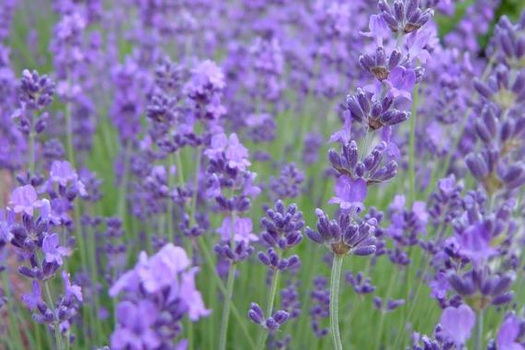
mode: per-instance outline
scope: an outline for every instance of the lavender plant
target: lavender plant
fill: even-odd
[[[522,2],[506,0],[461,1],[439,0],[173,1],[165,0],[3,0],[0,7],[0,349],[120,349],[124,350],[205,349],[316,349],[511,350],[525,349],[523,194],[525,190],[525,14]]]

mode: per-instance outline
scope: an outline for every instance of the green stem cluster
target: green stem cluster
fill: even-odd
[[[334,350],[343,350],[339,326],[339,294],[341,274],[344,255],[334,255],[332,266],[330,286],[330,327]]]

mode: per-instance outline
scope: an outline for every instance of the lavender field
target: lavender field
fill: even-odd
[[[0,350],[170,350],[282,349],[387,350],[525,350],[525,0],[0,0]]]

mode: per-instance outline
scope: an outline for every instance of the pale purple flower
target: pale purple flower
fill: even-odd
[[[175,349],[176,350],[187,350],[188,346],[188,340],[186,339],[182,339],[176,344]]]
[[[517,342],[518,337],[519,339],[521,324],[519,320],[515,315],[511,314],[512,315],[507,316],[500,328],[498,334],[496,341],[497,347],[498,350],[524,350],[525,348],[524,346]]]
[[[426,203],[421,201],[416,201],[413,203],[412,210],[413,212],[419,221],[420,225],[424,226],[428,223],[429,214],[426,209]]]
[[[444,299],[446,296],[447,291],[450,289],[450,285],[448,281],[447,277],[445,273],[440,271],[436,275],[434,279],[429,283],[431,290],[431,295],[433,298],[440,299]]]
[[[194,267],[183,273],[181,278],[180,297],[183,301],[188,307],[188,315],[191,321],[197,321],[199,318],[208,316],[211,312],[211,309],[206,309],[200,291],[196,288],[195,281],[195,276],[199,269],[198,267]]]
[[[115,350],[126,349],[154,349],[161,345],[161,340],[153,328],[158,315],[158,311],[154,303],[148,300],[141,300],[136,304],[129,301],[124,301],[118,304],[116,312],[118,326],[111,337],[111,348]]]
[[[215,134],[211,139],[210,148],[206,149],[204,153],[209,159],[214,160],[218,160],[221,158],[222,154],[226,148],[228,143],[228,139],[226,135],[223,133],[218,133],[220,134]]]
[[[5,244],[11,240],[12,236],[10,229],[11,225],[14,223],[15,219],[15,215],[13,211],[9,210],[0,210],[0,248],[4,246]]]
[[[381,130],[381,140],[387,144],[386,152],[390,159],[396,159],[400,157],[401,153],[397,145],[391,140],[392,132],[392,126],[384,126]]]
[[[258,237],[253,233],[253,227],[251,218],[235,218],[234,226],[232,231],[231,222],[231,217],[228,216],[223,219],[222,226],[215,231],[221,235],[223,241],[227,242],[231,240],[231,235],[233,230],[234,236],[234,241],[241,242],[249,243],[251,241],[257,241]]]
[[[463,304],[456,308],[452,306],[445,308],[442,314],[440,322],[443,333],[448,340],[455,343],[458,348],[464,345],[471,335],[472,330],[475,324],[476,316],[473,310],[468,306]]]
[[[220,133],[213,136],[211,140],[210,148],[203,153],[210,159],[215,160],[221,159],[224,156],[229,167],[233,169],[237,169],[243,171],[251,164],[248,158],[248,150],[239,141],[237,136],[234,132],[228,138],[224,133]]]
[[[409,101],[412,101],[412,97],[411,93],[413,90],[416,83],[416,72],[412,69],[408,69],[402,66],[398,66],[390,71],[388,80],[383,81],[389,88],[389,92],[393,98],[403,98]]]
[[[63,186],[67,186],[68,182],[76,181],[78,177],[76,172],[68,161],[54,161],[51,166],[50,177],[51,181],[58,183]]]
[[[69,183],[73,184],[74,188],[83,196],[87,195],[84,184],[80,181],[77,173],[68,161],[54,161],[51,166],[50,174],[50,178],[51,182],[57,183],[65,187]]]
[[[134,292],[138,290],[140,286],[140,280],[137,271],[134,269],[125,273],[119,277],[111,287],[108,294],[112,297],[116,296],[123,291]],[[142,251],[141,256],[147,254]],[[147,260],[147,255],[146,258]]]
[[[243,187],[243,195],[249,196],[252,197],[256,197],[261,193],[261,189],[260,187],[255,185],[254,183],[255,177],[256,179],[257,174],[252,172],[248,172],[246,180]]]
[[[149,258],[143,253],[141,256],[136,268],[137,274],[147,292],[152,293],[159,291],[164,287],[178,283],[177,278],[177,273],[181,272],[190,266],[190,261],[184,249],[180,247],[177,247],[172,244],[167,244],[156,254]]]
[[[347,143],[351,141],[350,137],[351,133],[352,119],[349,115],[345,115],[344,123],[343,128],[336,132],[332,134],[329,140],[330,143],[339,142],[343,144]]]
[[[348,211],[353,208],[360,210],[364,209],[363,202],[367,194],[367,185],[365,180],[361,178],[354,180],[345,175],[341,175],[337,180],[334,188],[335,196],[329,200],[329,204],[338,204],[342,210]]]
[[[382,46],[384,39],[391,38],[391,33],[389,28],[382,16],[376,15],[371,15],[369,22],[369,32],[360,32],[362,35],[373,38],[375,39],[378,46]]]
[[[66,300],[70,301],[74,298],[78,300],[76,301],[82,302],[83,300],[82,290],[80,286],[72,284],[71,285],[70,276],[68,272],[67,274],[66,270],[62,271],[62,278],[64,282],[65,296]]]
[[[31,293],[22,296],[22,300],[29,310],[35,310],[40,302],[42,302],[41,293],[41,291],[39,283],[37,280],[33,280],[32,283],[32,289]]]
[[[478,265],[485,261],[496,253],[495,249],[491,247],[491,238],[490,233],[483,223],[477,223],[468,227],[459,237],[460,253],[469,258],[474,264]]]
[[[230,136],[227,148],[225,150],[225,155],[228,162],[229,167],[243,171],[251,164],[248,158],[248,149],[241,144],[238,139],[237,135],[234,133],[230,135]]]
[[[38,200],[37,194],[33,186],[28,185],[18,187],[12,192],[11,199],[9,203],[12,206],[15,213],[24,213],[30,216],[33,216],[34,209],[40,207],[42,203],[40,200]]]
[[[57,263],[60,267],[63,263],[62,256],[66,256],[70,253],[68,249],[60,246],[59,237],[55,232],[51,234],[44,237],[42,246],[42,250],[45,255],[45,261],[48,263]]]
[[[190,261],[185,250],[170,243],[163,247],[160,251],[151,257],[147,256],[146,252],[141,252],[139,256],[139,260],[134,269],[127,272],[118,279],[109,290],[109,295],[113,297],[123,291],[136,292],[141,284],[148,293],[154,293],[167,286],[178,285],[178,274],[190,266]]]
[[[435,28],[429,26],[425,26],[417,31],[411,33],[407,36],[406,45],[407,54],[409,55],[410,59],[417,62],[426,63],[431,57],[430,53],[426,49],[429,45],[435,43],[436,39],[436,33]]]
[[[225,86],[225,82],[224,75],[220,67],[218,67],[216,63],[210,60],[205,60],[192,70],[192,74],[191,85],[192,88],[200,91],[206,89],[204,88],[210,87],[217,90],[222,90]]]
[[[453,174],[449,176],[438,181],[438,186],[439,190],[443,192],[444,194],[448,196],[452,194],[456,189],[456,179],[454,175]]]

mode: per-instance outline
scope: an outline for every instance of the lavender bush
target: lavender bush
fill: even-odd
[[[115,350],[216,349],[308,349],[525,350],[525,226],[525,13],[520,1],[480,0],[309,0],[305,1],[253,0],[2,0],[0,12],[0,349],[111,349]]]

